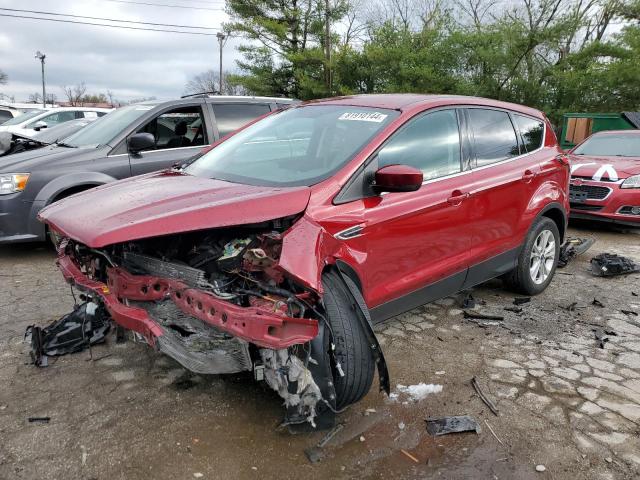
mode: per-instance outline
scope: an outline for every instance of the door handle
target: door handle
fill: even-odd
[[[459,190],[454,190],[449,198],[447,198],[447,202],[451,205],[456,206],[460,205],[464,200],[470,196],[469,192],[463,192]]]
[[[522,177],[522,181],[525,183],[529,183],[535,178],[536,174],[536,173],[532,171],[527,169],[524,173]]]

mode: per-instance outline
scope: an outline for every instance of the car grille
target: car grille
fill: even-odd
[[[602,210],[603,206],[597,205],[590,205],[574,203],[570,203],[570,208],[573,210],[593,211],[597,211]]]
[[[597,186],[591,185],[570,185],[570,191],[578,193],[586,193],[587,199],[594,200],[601,200],[607,197],[607,196],[612,190],[608,187]]]

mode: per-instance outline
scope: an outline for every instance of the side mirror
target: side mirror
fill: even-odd
[[[34,124],[33,128],[35,131],[39,131],[43,129],[48,127],[48,125],[46,122],[42,121],[38,121]]]
[[[127,142],[128,150],[132,153],[136,153],[156,147],[155,146],[155,139],[153,135],[149,133],[145,132],[141,132],[133,135],[128,138]]]
[[[378,193],[387,192],[409,192],[418,190],[421,186],[423,181],[423,172],[411,166],[403,165],[388,165],[377,170],[375,174],[375,182],[372,186]]]

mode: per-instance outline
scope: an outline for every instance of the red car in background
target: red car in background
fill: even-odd
[[[620,131],[604,131],[593,134],[570,151],[571,173],[570,197],[571,205],[571,218],[596,220],[629,226],[640,227],[640,130],[622,130]]]
[[[251,370],[281,395],[287,407],[286,423],[328,427],[339,410],[361,399],[369,390],[377,366],[381,389],[389,391],[389,379],[383,354],[370,324],[499,276],[514,290],[531,296],[547,288],[553,277],[567,221],[569,168],[547,119],[539,111],[517,105],[473,97],[424,95],[374,95],[345,97],[311,102],[273,114],[231,135],[186,166],[109,184],[65,199],[42,210],[41,217],[61,238],[58,263],[66,279],[107,310],[117,323],[140,334],[151,345],[198,373],[229,373]]]

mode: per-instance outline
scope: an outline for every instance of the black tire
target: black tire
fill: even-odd
[[[518,263],[517,267],[504,276],[505,285],[514,292],[526,295],[536,295],[544,291],[552,280],[557,266],[560,248],[560,236],[558,228],[555,222],[547,217],[540,217],[536,219],[527,235],[525,242],[518,258]],[[555,244],[553,263],[545,280],[539,283],[535,282],[530,272],[533,251],[536,240],[545,231],[552,233]]]
[[[322,281],[325,292],[323,300],[327,319],[331,327],[335,349],[335,358],[340,363],[344,376],[340,375],[337,369],[333,364],[334,383],[336,392],[336,408],[341,409],[360,400],[367,394],[371,387],[375,369],[375,362],[362,326],[362,314],[349,290],[337,272],[332,271],[323,275]]]

